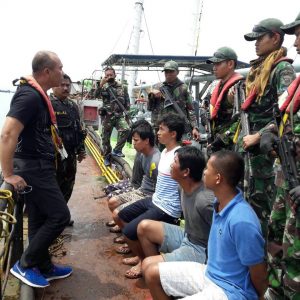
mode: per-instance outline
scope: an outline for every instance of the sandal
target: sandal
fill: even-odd
[[[119,226],[118,225],[114,225],[116,226],[110,228],[109,231],[113,233],[121,233],[121,230]]]
[[[125,265],[137,266],[135,265],[139,264],[140,260],[138,256],[134,256],[136,257],[131,257],[122,259],[122,263]]]
[[[120,254],[128,254],[132,251],[131,250],[127,244],[123,244],[125,245],[116,248],[115,251]]]
[[[108,227],[113,227],[117,224],[113,221],[115,220],[112,220],[107,222],[104,224]]]
[[[113,241],[115,243],[121,244],[125,244],[126,242],[126,241],[124,237],[125,236],[120,235],[120,236],[114,238]]]
[[[135,266],[131,268],[125,272],[125,277],[129,279],[137,279],[142,277],[142,273],[140,264],[137,266]]]

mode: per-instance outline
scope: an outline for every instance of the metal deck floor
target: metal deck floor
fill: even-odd
[[[63,232],[71,235],[71,240],[64,243],[67,253],[66,255],[60,258],[53,258],[55,262],[72,266],[74,271],[70,278],[52,281],[50,286],[45,289],[36,289],[36,300],[89,300],[112,299],[116,300],[131,299],[145,299],[149,297],[149,291],[144,288],[143,280],[129,280],[124,277],[124,273],[129,267],[121,264],[121,259],[124,257],[115,253],[114,248],[119,245],[112,243],[115,234],[110,233],[108,229],[105,225],[106,221],[110,220],[110,213],[107,207],[105,198],[99,199],[93,198],[103,195],[102,188],[105,184],[102,180],[99,180],[100,171],[92,157],[88,156],[78,167],[77,177],[72,197],[69,202],[70,211],[75,223],[73,227],[69,227]]]

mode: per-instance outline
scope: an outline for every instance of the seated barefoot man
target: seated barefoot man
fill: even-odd
[[[178,182],[181,188],[181,202],[185,224],[184,229],[178,226],[162,222],[150,220],[143,220],[138,226],[138,237],[146,258],[143,262],[143,269],[146,269],[148,265],[155,262],[170,261],[190,261],[206,263],[206,251],[208,238],[212,219],[214,194],[205,188],[201,178],[206,164],[204,156],[200,150],[195,147],[187,146],[178,149],[175,154],[174,161],[171,166],[171,177]],[[159,255],[160,251],[163,254]]]
[[[133,131],[138,127],[142,126],[146,131],[141,135],[144,137],[142,140],[149,138],[149,147],[154,150],[152,155],[150,154],[146,159],[143,153],[137,150],[134,160],[132,172],[132,176],[130,180],[126,179],[113,184],[110,184],[104,188],[107,195],[108,206],[111,212],[117,207],[123,203],[125,208],[127,202],[144,198],[148,195],[152,196],[155,190],[157,175],[157,167],[160,157],[160,153],[158,149],[153,147],[152,139],[156,139],[155,138],[152,126],[146,120],[142,119],[137,121],[132,125],[130,134],[128,140],[132,140]],[[118,225],[117,226],[113,220],[107,222],[106,225],[110,227],[110,232],[117,233],[122,232]],[[149,163],[151,160],[151,156],[155,160],[150,163],[149,167],[151,167],[152,171],[147,172],[148,161]],[[146,175],[148,179],[143,180]],[[141,188],[142,182],[144,186]]]
[[[193,262],[162,262],[150,264],[143,270],[144,278],[154,300],[172,299],[171,297],[178,297],[186,299],[233,300],[262,299],[267,286],[267,278],[266,265],[264,261],[264,242],[259,221],[255,213],[249,204],[244,199],[241,190],[236,188],[243,174],[244,168],[244,160],[239,154],[226,150],[222,150],[212,154],[207,164],[207,168],[204,172],[204,182],[207,188],[211,189],[216,197],[214,204],[213,220],[208,241],[208,260],[207,265]]]
[[[158,139],[160,143],[165,145],[165,148],[161,154],[161,158],[158,167],[158,174],[155,192],[152,197],[149,197],[138,201],[126,207],[117,214],[114,213],[114,220],[122,229],[122,231],[129,246],[133,253],[143,259],[143,252],[137,237],[137,226],[142,220],[147,219],[162,221],[174,224],[177,223],[182,211],[181,206],[178,185],[176,181],[171,178],[170,174],[171,164],[174,159],[174,152],[180,147],[179,145],[184,129],[184,120],[177,115],[170,113],[162,116],[158,123],[159,124]],[[125,276],[133,279],[141,276],[141,268],[140,264],[138,266],[133,268],[126,273]]]

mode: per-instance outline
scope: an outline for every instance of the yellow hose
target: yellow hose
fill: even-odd
[[[120,180],[119,179],[112,169],[110,168],[112,167],[106,167],[104,164],[104,159],[99,150],[97,146],[89,136],[87,135],[86,140],[85,138],[85,143],[87,147],[93,156],[101,170],[103,176],[105,177],[109,184],[118,182]]]

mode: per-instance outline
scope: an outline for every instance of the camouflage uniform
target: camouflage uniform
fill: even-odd
[[[249,202],[257,214],[261,222],[263,233],[266,238],[267,236],[267,227],[269,218],[275,197],[274,176],[273,166],[274,164],[274,159],[271,159],[268,155],[260,153],[259,144],[252,147],[249,150],[251,154],[251,159],[250,163],[253,171],[253,179],[251,183],[248,183],[249,187],[247,198]],[[273,120],[273,104],[278,102],[278,95],[281,95],[288,87],[295,77],[295,72],[290,62],[282,61],[275,66],[269,79],[263,95],[259,101],[254,101],[247,111],[249,119],[251,134],[259,132],[262,134],[266,128]]]
[[[240,86],[243,81],[243,76],[235,72],[231,69],[227,69],[227,73],[222,73],[224,77],[231,76],[224,81],[221,77],[220,80],[214,88],[210,98],[211,133],[213,139],[210,146],[212,152],[218,151],[224,148],[228,150],[233,150],[234,143],[233,141],[238,125],[238,117],[239,103],[234,102],[239,102],[231,99],[228,95],[229,90],[234,89],[238,98]],[[231,47],[221,47],[215,52],[213,56],[206,61],[207,64],[215,64],[215,72],[218,74],[219,63],[232,61],[237,63],[237,54]]]
[[[190,129],[186,129],[186,133],[191,133],[192,128],[195,128],[198,128],[197,123],[194,107],[190,93],[189,93],[187,85],[177,78],[177,79],[172,85],[166,82],[163,82],[163,86],[166,86],[169,90],[174,100],[186,115],[192,126]],[[161,115],[170,112],[177,113],[172,104],[171,106],[165,107],[165,102],[164,98],[158,99],[153,97],[152,101],[154,102],[153,107],[149,109],[152,111],[151,120],[154,129],[157,134],[158,129],[157,122]],[[151,94],[150,97],[151,99]]]
[[[119,107],[117,103],[112,101],[107,91],[107,87],[109,86],[113,89],[114,93],[120,102],[121,102],[127,111],[129,108],[129,97],[128,92],[126,86],[114,81],[114,83],[107,83],[101,88],[100,93],[101,97],[103,100],[103,106],[100,110],[101,119],[102,123],[102,133],[101,133],[104,156],[107,157],[111,153],[112,149],[110,142],[111,133],[114,127],[118,130],[118,140],[114,150],[121,152],[126,142],[128,135],[129,131],[129,127],[125,119],[123,112]]]
[[[277,193],[270,219],[268,243],[269,283],[269,288],[266,294],[266,299],[285,299],[300,300],[300,207],[295,206],[289,194],[289,185],[287,181],[282,181],[282,185],[278,180],[279,185],[277,189]],[[296,152],[298,155],[300,144],[300,117],[299,106],[295,104],[300,100],[299,87],[300,89],[300,78],[298,77],[291,85],[288,90],[288,96],[285,101],[295,101],[290,103],[296,112],[287,122],[293,122],[293,139]],[[295,30],[300,28],[300,12],[294,22],[280,27],[287,34],[295,34]],[[299,52],[300,47],[299,42],[299,38],[296,34],[295,46]],[[298,183],[299,181],[300,169],[299,160],[297,163]],[[286,109],[283,104],[282,110]],[[288,113],[289,118],[292,115]],[[293,91],[293,86],[296,89]]]
[[[68,155],[67,159],[61,161],[60,157],[57,158],[57,180],[60,188],[67,203],[71,196],[73,190],[77,168],[77,163],[76,159],[78,154],[85,153],[84,141],[85,135],[81,128],[79,113],[77,104],[73,101],[69,99],[60,100],[53,95],[51,95],[51,100],[56,116],[59,132]]]
[[[267,294],[267,299],[291,299],[293,300],[300,299],[300,207],[295,207],[289,193],[290,189],[287,181],[282,181],[276,180],[278,184],[276,198],[272,211],[269,225],[268,248],[269,278],[269,288]],[[293,115],[294,141],[296,147],[296,152],[300,147],[300,111]],[[300,167],[299,162],[297,162],[298,179],[299,181]],[[283,176],[277,176],[283,178]]]
[[[273,104],[278,102],[278,96],[282,94],[288,87],[295,77],[295,72],[291,64],[286,57],[286,49],[282,47],[268,54],[251,61],[251,68],[247,76],[246,83],[246,97],[245,101],[241,106],[248,114],[250,129],[251,136],[259,131],[260,136],[273,120]],[[275,197],[274,188],[274,175],[273,168],[274,160],[268,157],[268,155],[261,152],[258,144],[248,148],[251,156],[250,165],[252,167],[253,175],[251,182],[245,182],[246,197],[252,206],[261,222],[263,234],[265,238],[267,237],[268,223],[269,218]],[[255,25],[251,33],[245,34],[244,37],[247,41],[253,41],[267,34],[277,34],[283,38],[284,34],[280,28],[283,24],[280,20],[273,18],[263,19],[258,25]],[[245,169],[245,179],[249,178],[249,170]]]

